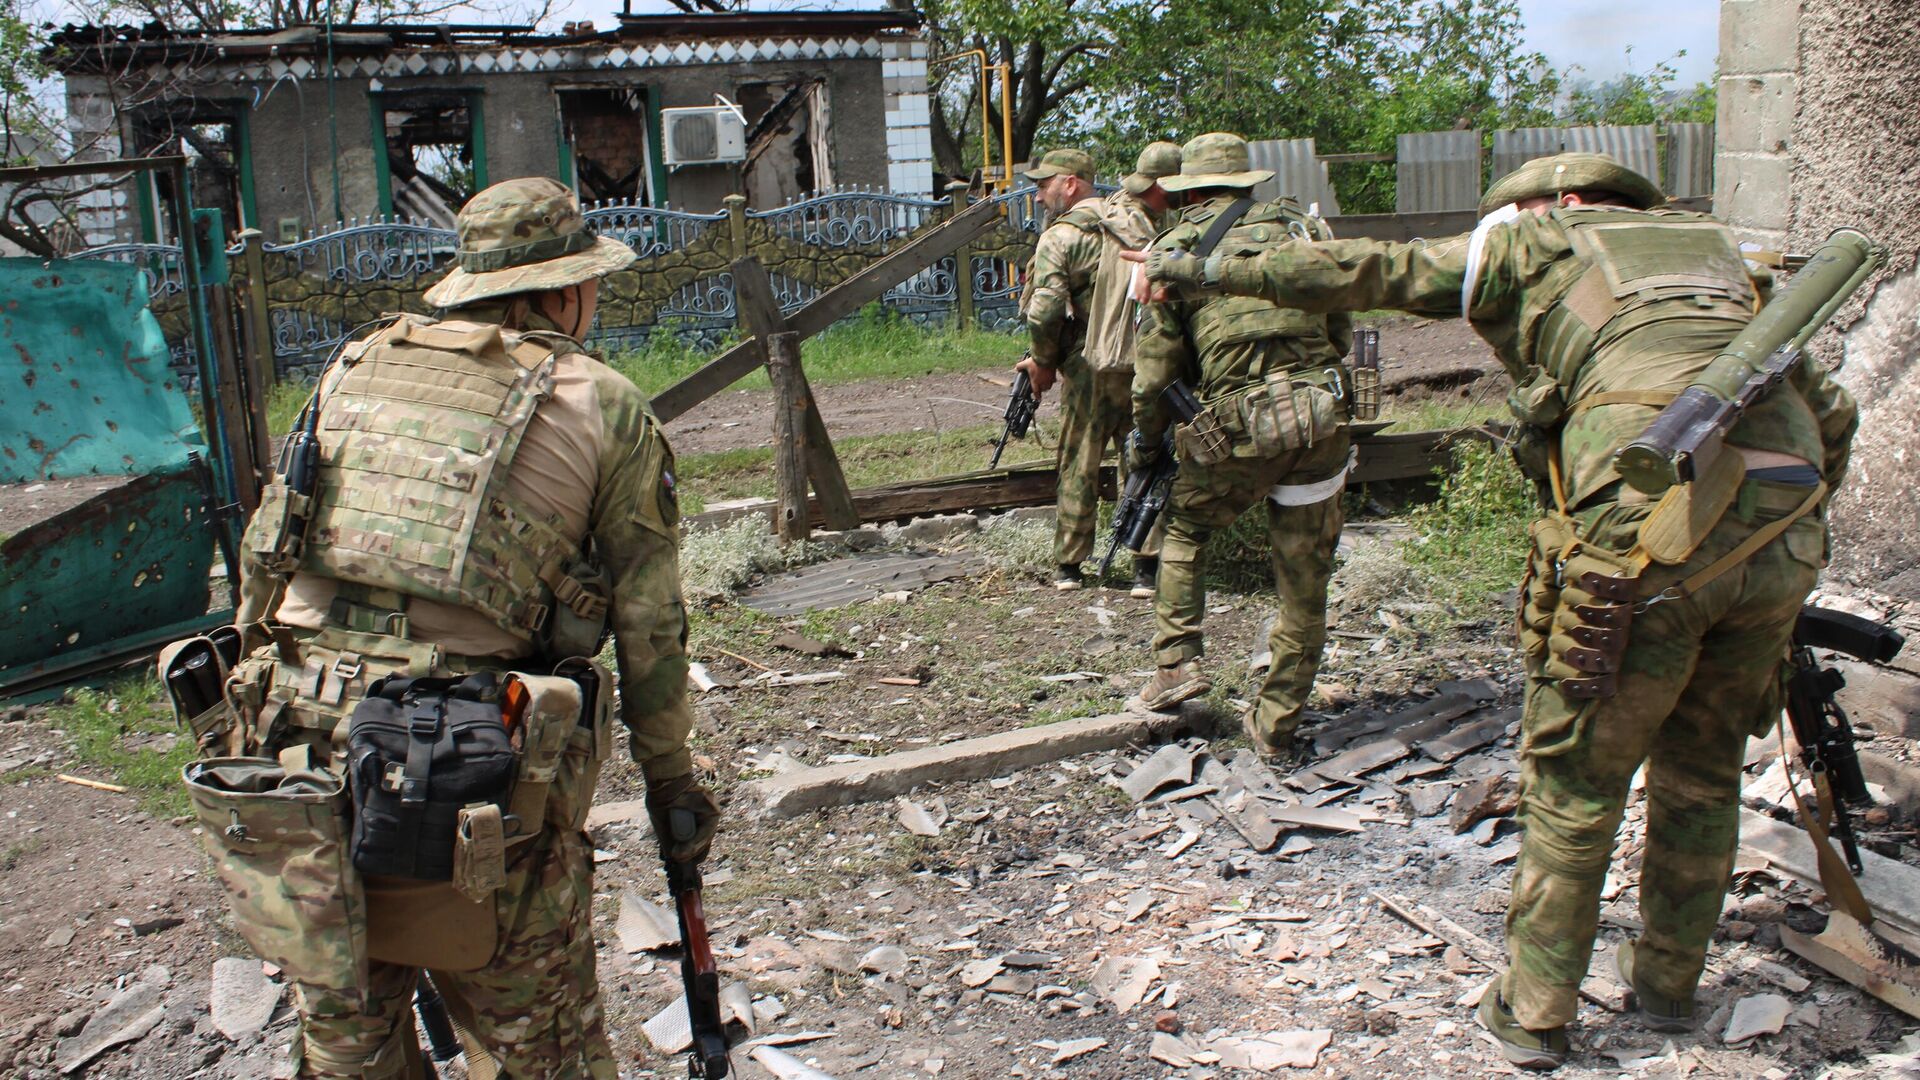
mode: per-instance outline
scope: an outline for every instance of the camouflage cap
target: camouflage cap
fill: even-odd
[[[1663,205],[1667,199],[1657,184],[1604,153],[1570,152],[1533,159],[1489,186],[1479,205],[1479,213],[1484,216],[1505,205],[1540,196],[1556,197],[1563,192],[1599,190],[1622,196],[1642,210]]]
[[[1095,176],[1094,158],[1083,150],[1068,148],[1058,148],[1045,153],[1037,164],[1023,171],[1024,177],[1036,182],[1062,175],[1074,175],[1092,183]]]
[[[1181,165],[1179,175],[1161,179],[1160,184],[1166,191],[1174,192],[1209,187],[1249,188],[1275,176],[1272,170],[1252,169],[1247,141],[1236,133],[1212,132],[1197,137],[1187,142],[1181,149]]]
[[[557,181],[542,177],[526,177],[496,183],[475,195],[456,215],[458,242],[457,267],[423,294],[426,303],[437,308],[454,308],[492,297],[566,287],[624,268],[636,258],[633,251],[621,242],[588,234],[575,193]]]
[[[1135,171],[1122,179],[1122,188],[1135,195],[1142,194],[1162,178],[1174,175],[1180,171],[1182,160],[1180,147],[1170,142],[1156,140],[1143,149],[1136,163]]]

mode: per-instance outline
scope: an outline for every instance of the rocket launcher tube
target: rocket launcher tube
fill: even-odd
[[[1633,488],[1653,496],[1704,473],[1723,448],[1724,437],[1749,406],[1785,379],[1800,360],[1802,347],[1869,276],[1885,264],[1885,250],[1857,230],[1847,228],[1833,233],[1750,323],[1646,429],[1616,455],[1615,468]]]

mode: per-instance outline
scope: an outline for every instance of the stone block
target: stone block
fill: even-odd
[[[1792,202],[1791,185],[1793,162],[1788,156],[1745,152],[1723,151],[1716,155],[1714,208],[1717,215],[1737,228],[1784,232],[1791,227]]]
[[[1719,81],[1716,135],[1718,149],[1725,152],[1785,153],[1792,138],[1796,113],[1796,77],[1781,75],[1724,76]]]
[[[1796,72],[1799,67],[1799,28],[1801,0],[1724,0],[1720,5],[1719,69],[1724,76],[1774,72]]]

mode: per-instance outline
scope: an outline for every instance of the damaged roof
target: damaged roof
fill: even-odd
[[[604,32],[585,24],[567,24],[574,32],[542,33],[527,24],[343,24],[332,27],[331,41],[325,26],[308,25],[273,29],[198,30],[169,28],[158,21],[139,26],[68,25],[52,34],[43,58],[60,72],[87,71],[134,62],[255,60],[273,57],[374,55],[398,51],[427,51],[501,46],[612,46],[642,42],[867,36],[917,31],[922,22],[916,13],[895,11],[787,11],[702,14],[619,15],[620,25]]]

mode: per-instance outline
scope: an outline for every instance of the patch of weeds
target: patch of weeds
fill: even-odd
[[[139,798],[142,809],[157,817],[172,817],[187,813],[188,801],[180,776],[182,770],[195,756],[192,741],[178,737],[167,751],[126,747],[127,737],[176,733],[178,729],[163,700],[160,683],[152,674],[145,674],[119,680],[103,690],[84,688],[74,691],[72,701],[49,709],[47,719],[49,726],[63,730],[72,741],[77,761],[128,789]]]
[[[812,385],[827,385],[867,380],[903,378],[945,372],[1010,368],[1025,347],[1025,334],[921,326],[874,302],[853,317],[802,343],[802,365]],[[700,368],[738,340],[731,334],[713,351],[691,344],[664,326],[638,346],[610,357],[609,363],[649,394],[656,394]],[[768,389],[770,385],[764,370],[756,370],[735,383],[733,388]]]
[[[0,775],[0,785],[7,785],[23,783],[48,777],[53,775],[52,771],[42,766],[28,766]]]
[[[299,413],[312,393],[313,387],[294,378],[283,378],[272,387],[267,400],[268,434],[275,436],[289,433]]]
[[[7,847],[4,851],[0,851],[0,873],[10,872],[18,866],[22,859],[45,846],[46,840],[42,837],[35,836],[24,839]]]
[[[1490,401],[1429,398],[1410,401],[1388,399],[1380,418],[1388,422],[1395,432],[1438,431],[1476,427],[1489,422],[1505,422],[1511,419],[1503,399],[1497,397]]]
[[[839,550],[831,545],[807,542],[782,545],[767,529],[765,519],[753,515],[716,528],[691,530],[684,538],[680,555],[682,585],[689,599],[704,600],[726,597],[752,581],[756,575],[776,573],[815,562]]]
[[[1403,548],[1407,565],[1421,577],[1421,586],[1432,599],[1476,618],[1496,597],[1515,586],[1524,567],[1528,524],[1537,516],[1538,507],[1532,487],[1501,448],[1473,439],[1454,448],[1452,469],[1441,479],[1439,497],[1435,502],[1414,508],[1407,517],[1416,535]]]
[[[1053,553],[1054,521],[1046,518],[1024,518],[1003,515],[984,519],[981,528],[966,539],[969,545],[985,552],[995,568],[1011,573],[1050,574],[1053,569]]]

